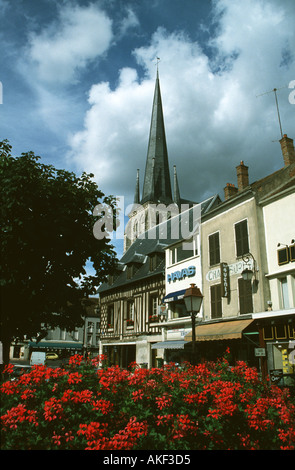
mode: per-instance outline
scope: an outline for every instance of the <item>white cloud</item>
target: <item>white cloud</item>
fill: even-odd
[[[169,34],[163,29],[157,29],[149,44],[134,51],[137,62],[146,68],[146,78],[140,82],[134,69],[125,68],[120,71],[119,81],[116,90],[111,90],[108,83],[100,83],[93,86],[89,94],[89,109],[85,116],[84,129],[72,136],[70,158],[79,168],[94,172],[101,188],[105,192],[132,198],[135,182],[136,169],[141,167],[141,184],[144,170],[156,68],[155,58],[160,56],[160,76],[170,165],[177,164],[181,191],[184,197],[201,199],[221,190],[229,182],[236,182],[235,167],[242,159],[249,167],[251,181],[266,175],[283,165],[279,143],[272,141],[280,138],[279,129],[273,94],[257,98],[257,94],[288,84],[294,77],[294,55],[288,54],[288,61],[283,61],[284,53],[292,45],[294,16],[289,12],[290,1],[266,1],[248,0],[242,3],[238,0],[217,0],[214,5],[219,24],[216,35],[208,45],[213,48],[214,54],[209,56],[198,43],[181,33]],[[279,100],[284,132],[293,137],[294,130],[291,126],[294,109],[288,101],[289,89],[280,90]]]
[[[40,34],[35,33],[31,33],[29,41],[27,54],[30,62],[35,66],[35,70],[39,79],[44,82],[55,83],[67,83],[76,81],[78,72],[86,66],[89,62],[100,57],[107,51],[111,44],[113,38],[112,27],[112,22],[110,18],[94,4],[90,4],[86,7],[78,6],[64,6],[60,8],[58,20],[44,28]]]
[[[129,7],[127,7],[126,10],[126,16],[122,18],[120,26],[120,36],[123,37],[129,30],[129,29],[138,27],[140,24],[138,19],[136,15],[133,10]]]

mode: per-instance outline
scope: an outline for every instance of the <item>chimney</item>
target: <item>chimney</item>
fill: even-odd
[[[285,133],[280,141],[282,152],[284,160],[285,166],[290,165],[290,164],[295,162],[295,156],[293,140],[294,139],[288,138],[286,134]]]
[[[224,194],[225,200],[227,200],[232,197],[236,195],[238,191],[238,187],[237,189],[234,184],[228,183],[224,189]]]
[[[249,182],[248,167],[244,165],[244,163],[245,162],[241,161],[239,166],[236,167],[237,173],[237,179],[238,187],[238,191],[242,191],[244,189],[248,186],[249,186]]]

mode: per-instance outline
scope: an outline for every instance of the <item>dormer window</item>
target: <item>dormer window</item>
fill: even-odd
[[[135,264],[132,263],[132,264],[127,265],[127,269],[126,271],[127,275],[127,279],[132,279],[132,278],[135,274],[138,268],[137,268]]]
[[[164,259],[164,254],[162,253],[151,253],[153,254],[149,255],[149,269],[150,271],[154,271],[158,266],[160,262]]]

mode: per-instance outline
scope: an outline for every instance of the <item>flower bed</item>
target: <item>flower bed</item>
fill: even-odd
[[[206,363],[195,366],[186,363],[181,370],[170,364],[161,368],[141,369],[134,364],[130,371],[115,367],[97,369],[96,364],[104,358],[99,357],[92,361],[85,361],[78,355],[71,358],[66,368],[51,368],[44,366],[34,366],[30,372],[24,374],[17,380],[11,381],[12,365],[5,369],[9,379],[1,383],[1,418],[2,422],[1,449],[36,449],[145,450],[244,449],[295,449],[295,404],[288,391],[259,381],[257,371],[240,362],[230,369],[226,357],[215,363]]]

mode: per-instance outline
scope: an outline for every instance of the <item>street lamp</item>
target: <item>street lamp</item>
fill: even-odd
[[[192,324],[192,359],[193,365],[195,362],[195,343],[196,341],[195,332],[196,314],[198,314],[200,310],[203,298],[203,296],[199,288],[195,284],[191,284],[191,286],[185,291],[184,298],[185,304],[187,311],[191,314]],[[202,320],[198,317],[200,322]]]
[[[252,254],[250,253],[247,254],[242,256],[243,261],[246,265],[245,269],[241,272],[244,281],[251,281],[253,276],[254,276],[254,282],[257,282],[256,276],[257,270],[256,266],[256,262]],[[252,262],[253,269],[251,269],[250,264],[251,260]]]

